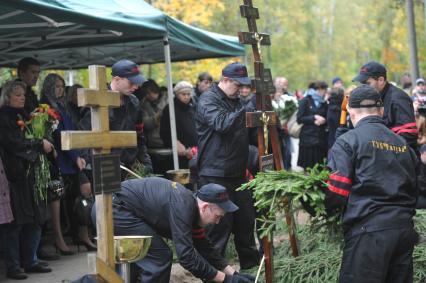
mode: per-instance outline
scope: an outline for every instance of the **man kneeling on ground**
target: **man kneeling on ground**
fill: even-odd
[[[151,245],[145,258],[135,263],[141,270],[141,282],[165,283],[170,281],[173,254],[163,238],[171,239],[175,248],[179,263],[197,277],[207,281],[235,283],[255,282],[251,275],[236,272],[219,253],[205,236],[204,226],[217,224],[226,212],[234,212],[239,208],[230,200],[225,188],[217,184],[207,184],[194,194],[181,185],[162,178],[153,177],[141,179],[135,179],[122,182],[120,191],[113,195],[113,218],[115,235],[148,235],[153,237]]]

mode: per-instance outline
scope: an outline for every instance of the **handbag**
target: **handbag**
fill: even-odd
[[[61,176],[59,179],[51,180],[48,184],[47,189],[48,187],[48,199],[51,201],[59,200],[60,199],[64,196],[65,192],[64,184]]]
[[[287,127],[289,135],[294,138],[299,138],[301,130],[303,126],[303,124],[299,124],[297,121],[297,112],[299,111],[295,111],[289,119],[287,123]]]

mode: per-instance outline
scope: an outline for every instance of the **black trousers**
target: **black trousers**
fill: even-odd
[[[231,232],[234,234],[234,241],[240,262],[241,269],[249,268],[258,265],[260,256],[259,252],[256,247],[254,234],[255,216],[255,212],[252,195],[251,191],[235,191],[245,180],[244,179],[226,178],[204,176],[200,176],[199,183],[199,188],[204,185],[210,183],[220,184],[226,188],[231,199],[239,208],[235,213],[227,213],[218,224],[213,226],[209,229],[207,229],[207,236],[224,257],[225,255],[226,246],[230,236]]]
[[[345,244],[341,266],[339,282],[344,283],[408,283],[413,282],[413,259],[412,257],[414,246],[418,238],[417,234],[411,224],[404,228],[393,229],[370,232],[364,230],[359,233],[355,233],[355,236],[345,237]]]
[[[135,215],[124,207],[118,204],[119,200],[113,199],[113,211],[114,233],[116,236],[135,235],[152,236],[151,244],[146,256],[142,259],[136,262],[131,264],[132,274],[134,270],[140,271],[140,283],[168,283],[170,280],[173,253],[172,252],[163,238],[156,233],[155,230],[146,223],[139,217]],[[93,205],[92,212],[92,219],[93,223],[96,223],[96,209]],[[134,278],[133,273],[131,282],[137,282]]]

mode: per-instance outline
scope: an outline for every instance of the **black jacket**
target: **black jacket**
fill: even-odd
[[[327,145],[326,124],[320,126],[314,125],[314,115],[319,115],[326,118],[327,112],[327,104],[323,103],[316,107],[313,100],[311,96],[307,96],[300,101],[298,110],[297,115],[297,123],[303,123],[299,138],[300,138],[300,145],[309,147],[310,146],[320,146],[326,149]]]
[[[6,175],[9,183],[12,213],[14,217],[14,223],[19,224],[36,223],[40,221],[40,217],[34,197],[34,169],[33,165],[37,158],[43,151],[42,140],[29,140],[25,138],[24,131],[18,126],[17,121],[26,118],[25,111],[6,106],[0,107],[0,145],[3,149],[3,154],[2,158]]]
[[[326,201],[328,206],[335,206],[344,205],[343,224],[346,229],[358,224],[365,226],[370,231],[378,229],[395,228],[402,223],[408,224],[414,214],[414,207],[418,193],[416,185],[416,171],[417,159],[413,150],[409,147],[404,139],[392,133],[383,123],[382,119],[378,116],[369,116],[360,120],[355,128],[349,131],[338,138],[331,150],[331,158],[327,164],[332,171],[328,182],[329,189]]]
[[[119,107],[109,109],[109,123],[110,131],[135,131],[137,123],[141,123],[140,118],[140,113],[138,109],[139,105],[138,99],[133,95],[122,95],[122,105]],[[143,133],[138,133],[137,138],[137,142],[138,144],[136,148],[117,149],[113,149],[111,153],[116,153],[120,154],[120,161],[127,167],[131,167],[137,159],[150,169],[152,169],[152,163],[150,157],[147,152],[146,141]],[[83,117],[80,121],[80,126],[82,130],[91,130],[91,114],[90,109],[86,108],[83,112]],[[90,159],[85,161],[90,162]],[[87,156],[85,156],[86,160]]]
[[[416,150],[417,144],[417,132],[413,104],[411,98],[402,90],[391,84],[387,83],[381,94],[382,99],[384,103],[384,113],[383,118],[385,125],[395,133],[403,137],[407,142],[410,147]]]
[[[215,84],[208,90],[202,94],[198,102],[195,116],[198,136],[198,171],[199,176],[227,177],[244,178],[248,155],[248,136],[245,121],[245,115],[246,111],[244,106],[239,99],[229,99],[223,91]]]
[[[195,106],[192,100],[189,104],[185,104],[175,97],[174,102],[177,138],[186,148],[197,146],[197,133],[195,123]],[[166,147],[172,147],[170,121],[169,104],[163,110],[160,125],[160,136],[163,142]],[[188,168],[188,161],[186,157],[180,155],[179,160],[179,168]]]
[[[134,213],[155,230],[158,235],[172,240],[180,264],[195,276],[207,280],[213,279],[218,270],[223,270],[228,264],[225,259],[221,257],[219,253],[205,236],[204,228],[199,226],[199,216],[198,205],[195,197],[188,189],[177,183],[164,179],[156,177],[135,179],[122,182],[121,190],[114,195],[113,200],[114,205],[120,205],[124,208]]]
[[[328,147],[331,148],[335,141],[336,129],[339,127],[341,111],[341,105],[343,100],[343,96],[331,96],[328,101],[329,103],[327,109],[327,115],[326,120],[327,118],[328,138]]]
[[[28,86],[27,87],[25,93],[25,104],[24,109],[28,114],[35,110],[39,105],[39,101],[37,96],[33,90],[32,87]],[[18,77],[17,81],[21,81]]]

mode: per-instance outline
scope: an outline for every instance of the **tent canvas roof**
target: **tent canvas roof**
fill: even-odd
[[[179,61],[209,58],[243,56],[244,48],[235,37],[209,32],[183,23],[165,14],[142,0],[2,0],[0,4],[0,66],[14,66],[21,57],[32,56],[38,58],[42,63],[44,68],[56,69],[83,68],[90,64],[110,65],[124,57],[139,63],[153,63],[164,62],[163,43],[164,35],[168,36],[170,43],[172,61]]]

